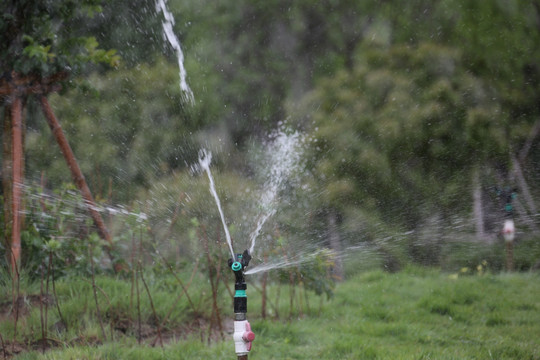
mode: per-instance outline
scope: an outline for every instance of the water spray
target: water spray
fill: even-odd
[[[216,202],[224,229],[228,246],[232,256],[228,261],[228,265],[235,275],[234,317],[234,332],[233,337],[235,345],[235,351],[239,359],[247,360],[255,335],[252,331],[246,316],[247,310],[247,302],[245,274],[245,270],[251,259],[251,255],[254,251],[256,239],[266,221],[277,211],[275,202],[279,192],[285,182],[300,163],[300,150],[299,145],[304,141],[304,137],[298,132],[288,134],[280,130],[273,135],[273,141],[269,146],[269,157],[265,163],[270,164],[268,172],[268,179],[265,183],[265,191],[261,194],[260,203],[264,210],[259,215],[256,228],[249,238],[250,247],[241,254],[234,254],[231,237],[228,230],[220,200],[216,190],[210,167],[212,156],[209,151],[203,150],[199,151],[199,165],[192,169],[196,171],[202,170],[207,173],[209,179],[210,191]],[[161,5],[166,0],[157,0]]]
[[[228,246],[232,256],[234,257],[235,255],[232,245],[231,237],[226,223],[224,214],[219,197],[216,190],[213,177],[210,169],[210,165],[212,158],[212,153],[205,150],[201,150],[199,154],[199,165],[203,171],[207,173],[209,179],[210,187],[210,191],[216,202],[225,233]]]
[[[255,334],[251,331],[251,327],[246,317],[247,309],[247,297],[246,292],[247,286],[245,280],[245,270],[251,259],[250,251],[246,249],[242,254],[236,254],[234,259],[232,258],[228,260],[228,265],[234,273],[235,277],[234,313],[235,314],[233,339],[235,344],[235,351],[239,360],[247,360],[249,351],[251,350],[252,342],[255,338]]]
[[[234,332],[233,337],[235,345],[235,351],[239,360],[247,360],[249,351],[250,351],[252,342],[255,338],[255,334],[251,331],[251,327],[246,317],[247,309],[247,301],[245,276],[244,272],[252,257],[249,250],[246,249],[242,254],[235,254],[232,245],[232,241],[226,223],[221,205],[210,169],[211,158],[211,153],[207,151],[203,150],[199,153],[199,165],[202,170],[206,171],[210,184],[210,191],[216,202],[224,228],[228,244],[232,257],[228,261],[228,265],[234,273],[235,277],[234,314],[235,314],[234,323]]]
[[[174,16],[172,14],[169,10],[167,4],[167,0],[156,0],[155,5],[157,13],[162,12],[164,17],[162,22],[163,34],[164,39],[168,42],[173,49],[177,58],[178,66],[179,67],[180,89],[184,97],[190,104],[194,104],[194,96],[192,91],[187,83],[186,79],[187,75],[184,66],[184,57],[180,42],[173,29],[175,22]]]

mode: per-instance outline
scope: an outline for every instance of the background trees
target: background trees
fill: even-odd
[[[154,188],[180,178],[185,179],[200,147],[209,147],[218,153],[216,166],[224,177],[255,179],[256,169],[249,160],[255,144],[285,119],[313,139],[305,154],[309,185],[314,192],[303,194],[306,206],[299,215],[311,213],[309,223],[328,243],[330,238],[349,244],[380,239],[380,223],[388,232],[412,232],[409,249],[436,247],[426,258],[436,263],[443,243],[456,232],[456,219],[466,219],[464,238],[475,231],[483,238],[498,233],[501,206],[494,188],[514,185],[520,188],[515,211],[525,235],[536,232],[540,153],[538,149],[539,90],[539,2],[491,1],[475,4],[462,0],[385,2],[331,1],[221,1],[213,7],[206,1],[170,0],[169,5],[176,17],[175,29],[185,50],[188,79],[197,100],[193,106],[182,103],[173,54],[161,38],[160,22],[152,3],[109,1],[92,17],[85,17],[68,1],[62,4],[24,2],[31,20],[36,11],[46,9],[52,21],[32,20],[34,31],[14,42],[26,49],[23,63],[10,63],[12,48],[1,48],[2,68],[16,67],[18,71],[52,73],[66,67],[65,54],[80,54],[70,66],[77,69],[66,92],[50,100],[57,110],[92,189],[99,199],[114,204],[130,204],[160,195]],[[28,179],[39,179],[45,169],[49,188],[59,187],[68,174],[57,157],[48,152],[51,141],[30,100],[28,105],[25,166]],[[82,69],[76,64],[92,55],[110,60],[114,54],[98,51],[93,38],[76,38],[82,34],[92,34],[104,48],[116,48],[123,60],[115,70],[95,66]],[[272,237],[275,229],[292,229],[307,242],[319,241],[313,232],[278,217],[263,230]],[[432,226],[438,229],[426,245],[420,238],[420,229]],[[8,29],[11,13],[8,5],[1,25]],[[96,2],[90,1],[81,9],[98,10]],[[189,226],[189,220],[175,229],[181,235]],[[176,200],[187,185],[178,184]],[[66,34],[75,35],[75,40],[63,43]],[[475,201],[481,215],[473,215]]]

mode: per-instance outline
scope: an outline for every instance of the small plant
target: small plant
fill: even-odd
[[[88,245],[87,240],[93,233],[90,220],[86,213],[86,207],[81,195],[72,184],[68,183],[52,193],[48,194],[39,189],[27,188],[30,195],[27,210],[26,221],[27,227],[21,232],[21,241],[24,255],[21,266],[28,270],[30,275],[37,279],[40,275],[40,266],[54,260],[58,276],[74,273],[89,274],[91,269],[88,257]],[[103,248],[103,240],[93,245],[92,255],[96,263],[101,263],[105,255]]]
[[[312,257],[312,261],[306,262],[299,267],[299,272],[303,283],[307,290],[310,290],[319,296],[326,295],[327,299],[332,298],[335,287],[335,280],[331,274],[331,270],[335,265],[335,255],[329,248],[318,252]]]
[[[486,274],[488,270],[488,263],[486,260],[482,260],[475,268],[466,267],[462,267],[459,272],[451,274],[449,277],[452,279],[456,279],[460,276],[470,276],[474,275],[481,276]]]

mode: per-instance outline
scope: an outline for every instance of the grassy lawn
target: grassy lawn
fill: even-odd
[[[260,294],[252,289],[247,291],[250,297],[248,317],[257,336],[249,359],[540,359],[540,275],[532,273],[458,276],[414,267],[395,274],[373,271],[358,274],[337,286],[334,298],[321,303],[316,296],[303,297],[302,310],[293,305],[292,318],[287,285],[279,289],[279,302],[274,295],[272,309],[280,312],[281,320],[265,320],[260,317]],[[226,340],[201,341],[202,331],[191,332],[177,341],[168,341],[163,348],[138,345],[134,337],[115,335],[115,341],[78,345],[72,343],[48,350],[43,354],[38,350],[21,353],[15,359],[236,359],[230,334],[225,334]],[[100,337],[100,327],[88,320],[81,308],[92,312],[91,292],[82,301],[79,295],[84,292],[84,282],[72,284],[58,282],[58,291],[68,323],[79,324],[57,336],[67,339],[71,337]],[[125,308],[130,288],[126,282],[112,279],[99,279],[99,286],[107,295],[103,311]],[[156,287],[154,301],[158,318],[163,317],[173,303],[171,296]],[[40,336],[38,322],[39,313],[34,312],[22,323],[20,332],[28,334],[33,331],[36,337]],[[171,316],[171,322],[180,324],[188,311],[186,302],[181,302]],[[0,326],[4,339],[9,338],[11,323],[5,322]],[[141,306],[145,315],[151,311],[141,294]],[[228,295],[222,294],[220,300],[225,303],[223,316],[227,315]],[[277,288],[270,288],[270,293],[277,293]],[[209,309],[211,303],[202,306]]]

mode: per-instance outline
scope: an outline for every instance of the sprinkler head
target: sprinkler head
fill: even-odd
[[[237,284],[245,283],[244,277],[244,273],[245,269],[248,265],[252,257],[247,249],[241,254],[236,254],[235,259],[229,259],[228,264],[229,266],[235,274]]]
[[[244,314],[244,320],[245,318],[245,314],[247,311],[247,298],[246,293],[247,285],[245,281],[244,270],[248,265],[251,259],[251,255],[250,255],[248,250],[246,250],[241,254],[236,254],[235,259],[229,259],[228,264],[234,273],[235,277],[235,287],[234,306],[234,310],[235,314]]]
[[[242,270],[244,270],[248,265],[252,257],[251,256],[249,252],[250,251],[246,249],[242,254],[238,254],[236,255],[237,261],[239,261],[242,265]]]
[[[240,262],[236,261],[232,263],[231,268],[234,272],[236,272],[242,270],[242,264]]]

